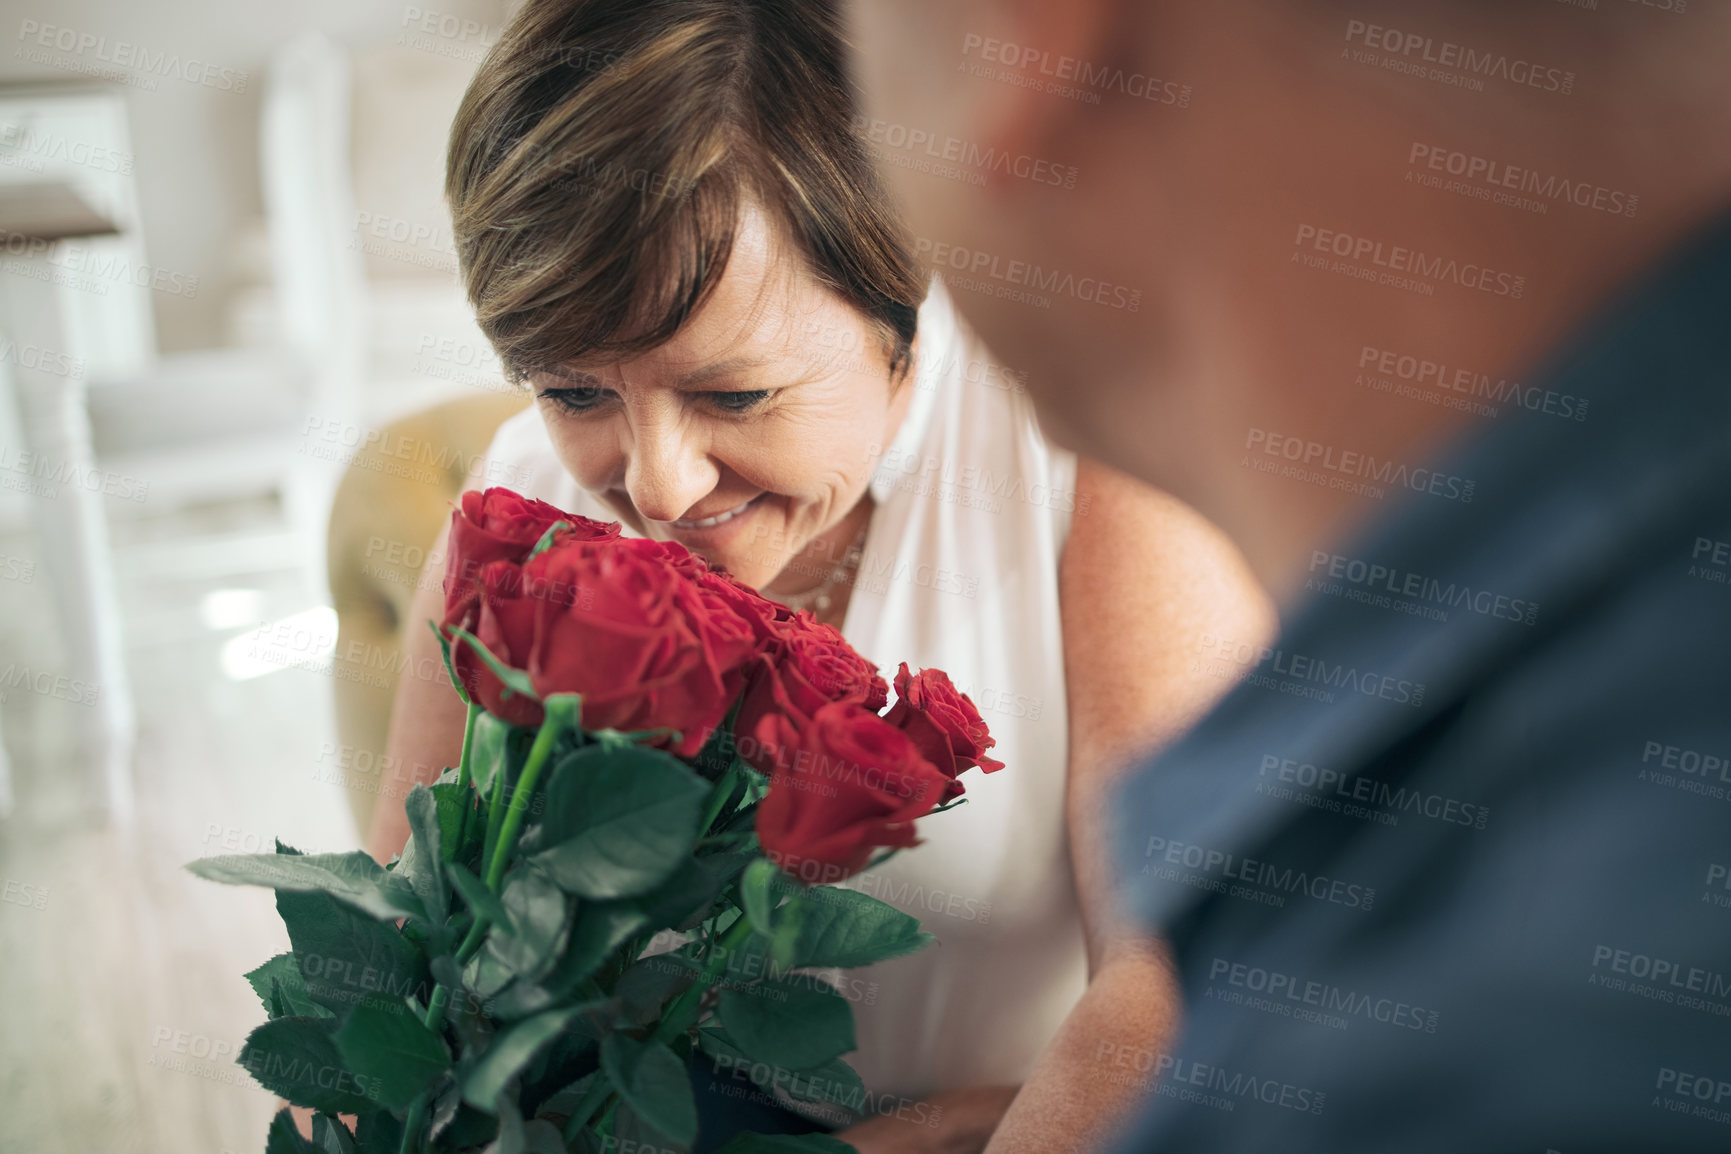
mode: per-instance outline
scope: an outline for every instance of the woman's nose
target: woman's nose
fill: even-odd
[[[719,478],[718,470],[695,440],[678,428],[639,430],[627,462],[625,487],[633,505],[642,516],[650,520],[665,522],[681,517],[714,488]]]

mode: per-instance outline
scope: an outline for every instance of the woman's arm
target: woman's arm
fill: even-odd
[[[1273,635],[1277,620],[1274,607],[1226,536],[1176,499],[1085,460],[1077,468],[1078,507],[1088,511],[1075,519],[1059,572],[1069,717],[1067,818],[1090,967],[1090,985],[1007,1110],[986,1148],[987,1154],[1046,1154],[1095,1148],[1112,1132],[1151,1085],[1153,1058],[1167,1047],[1177,1031],[1181,998],[1162,942],[1118,923],[1111,914],[1119,873],[1111,859],[1103,810],[1112,785],[1148,751],[1177,737],[1204,714],[1229,686],[1190,672],[1203,634],[1255,641]]]
[[[467,710],[446,677],[438,643],[426,623],[443,617],[444,600],[440,581],[449,529],[448,522],[428,551],[427,560],[410,607],[408,619],[400,624],[403,654],[407,658],[397,686],[386,747],[387,765],[409,768],[413,780],[402,782],[405,792],[416,781],[425,783],[434,780],[445,766],[455,765],[460,757]],[[408,821],[401,798],[382,795],[375,809],[366,841],[367,850],[383,865],[402,849],[409,837]],[[416,675],[416,670],[437,670],[438,676],[427,679]]]

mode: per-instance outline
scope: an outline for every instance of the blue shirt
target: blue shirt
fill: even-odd
[[[1723,221],[1590,325],[1530,383],[1493,383],[1472,401],[1499,409],[1430,476],[1388,475],[1388,513],[1341,552],[1315,553],[1305,600],[1267,654],[1220,639],[1197,654],[1198,673],[1244,678],[1192,734],[1142,767],[1119,793],[1117,844],[1135,914],[1170,937],[1186,998],[1182,1032],[1172,1055],[1102,1049],[1099,1075],[1148,1090],[1119,1151],[1522,1152],[1731,1151],[1731,421],[1731,228]]]

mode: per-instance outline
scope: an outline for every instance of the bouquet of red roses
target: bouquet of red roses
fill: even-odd
[[[263,1086],[315,1112],[313,1142],[302,1139],[285,1110],[271,1126],[267,1154],[605,1151],[630,1142],[687,1150],[698,1140],[698,1112],[687,1066],[695,1052],[750,1075],[766,1095],[832,1120],[856,1116],[866,1091],[841,1056],[854,1048],[852,1008],[817,971],[866,965],[917,950],[930,940],[914,919],[869,896],[829,885],[916,841],[915,820],[959,801],[963,770],[1000,768],[979,713],[940,670],[898,671],[894,706],[882,677],[833,628],[767,600],[677,545],[620,537],[619,530],[495,488],[466,494],[452,522],[440,636],[454,684],[469,708],[460,764],[406,799],[411,841],[386,868],[362,853],[306,855],[279,844],[276,854],[204,858],[188,867],[208,880],[273,887],[293,948],[247,975],[270,1018],[250,1035],[239,1060]],[[726,1152],[848,1150],[833,1137],[734,1135]]]

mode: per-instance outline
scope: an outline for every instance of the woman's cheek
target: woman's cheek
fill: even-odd
[[[598,493],[609,487],[613,476],[619,472],[617,465],[619,454],[616,440],[602,428],[603,422],[575,420],[568,415],[550,413],[544,410],[542,415],[557,457],[564,468],[582,488]]]

